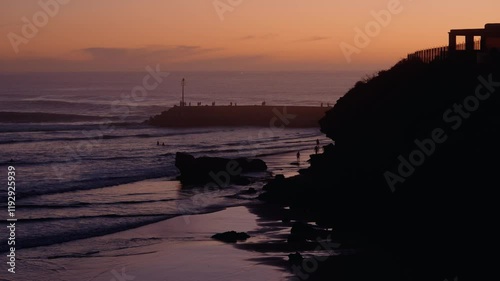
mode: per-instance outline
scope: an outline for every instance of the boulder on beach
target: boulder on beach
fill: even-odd
[[[219,233],[212,236],[212,238],[217,240],[229,243],[235,243],[238,241],[244,241],[251,237],[246,233],[245,232],[241,232],[229,231],[230,232]]]
[[[290,264],[295,265],[301,265],[304,259],[302,255],[298,252],[296,252],[288,255],[289,261]]]
[[[256,189],[252,187],[253,188],[250,188],[244,191],[242,191],[242,194],[249,195],[256,194],[257,192],[257,190]]]
[[[299,245],[303,245],[307,243],[307,241],[305,237],[299,235],[291,234],[287,236],[287,243],[293,245],[297,246]]]
[[[291,232],[292,235],[296,235],[305,239],[314,240],[320,237],[321,232],[310,225],[306,223],[300,222],[295,222],[292,227]]]
[[[267,166],[264,160],[244,158],[230,159],[215,157],[202,157],[196,158],[190,154],[177,152],[175,163],[181,174],[178,178],[184,183],[202,184],[212,182],[221,187],[227,186],[228,184],[233,183],[241,185],[245,185],[250,183],[250,180],[242,174],[254,172],[263,172],[267,171]]]

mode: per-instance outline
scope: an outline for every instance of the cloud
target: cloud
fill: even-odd
[[[273,39],[279,36],[275,33],[266,33],[268,34],[258,35],[250,35],[238,38],[238,40],[268,40]]]
[[[81,52],[90,56],[91,59],[96,60],[108,60],[124,59],[129,60],[152,59],[150,58],[156,59],[179,58],[197,55],[210,52],[218,51],[223,49],[209,48],[204,48],[200,46],[180,45],[175,46],[151,46],[140,48],[112,48],[92,47],[79,50]]]
[[[279,36],[278,34],[274,33],[267,33],[269,34],[265,34],[260,37],[262,39],[273,39]]]
[[[183,45],[175,46],[151,46],[140,48],[104,48],[94,47],[80,50],[88,59],[87,65],[93,65],[93,68],[100,67],[114,69],[123,69],[127,70],[134,69],[142,69],[147,65],[165,64],[166,65],[174,65],[185,62],[196,61],[203,58],[216,55],[218,51],[224,50],[221,48],[205,48],[201,46]]]
[[[142,48],[115,48],[93,47],[77,50],[73,54],[80,55],[78,59],[68,59],[45,57],[28,57],[15,59],[5,60],[0,59],[0,72],[19,72],[26,71],[43,72],[47,71],[51,72],[80,71],[143,71],[146,66],[160,64],[163,70],[216,70],[249,69],[266,68],[266,65],[272,63],[271,57],[261,54],[236,55],[230,56],[217,52],[224,49],[214,48],[206,48],[201,46],[197,46],[179,45],[181,46],[150,46]]]
[[[239,71],[262,70],[281,70],[286,69],[307,70],[330,69],[334,66],[332,61],[322,61],[307,59],[293,60],[276,57],[277,56],[257,51],[253,53],[234,55],[229,55],[224,52],[218,52],[225,49],[217,48],[207,48],[202,46],[184,45],[174,46],[149,46],[138,48],[115,48],[93,47],[76,50],[67,57],[21,57],[13,59],[0,59],[0,72],[24,72],[28,71],[37,72],[71,72],[92,71],[96,72],[117,71],[144,71],[145,67],[160,65],[163,71],[194,71],[230,70]]]
[[[85,69],[75,61],[55,58],[37,57],[28,57],[30,58],[8,59],[0,59],[0,72],[6,72],[4,73],[15,72],[44,72],[48,71],[53,72],[78,71],[84,71],[88,69]]]
[[[250,40],[258,38],[254,35],[248,35],[250,36],[246,36],[238,38],[238,40]]]
[[[78,50],[82,52],[89,55],[94,59],[104,59],[108,60],[118,58],[122,58],[130,55],[130,50],[122,48],[107,48],[91,47],[93,48],[88,48],[80,50]]]
[[[145,66],[161,64],[166,68],[175,65],[179,65],[185,62],[198,61],[206,58],[217,56],[217,52],[224,49],[218,48],[205,48],[201,46],[181,45],[174,46],[150,46],[139,48],[116,48],[92,47],[76,50],[70,55],[79,59],[44,57],[27,57],[11,59],[0,59],[0,71],[7,72],[30,71],[132,71],[139,71],[143,70]]]
[[[270,56],[261,54],[255,54],[253,55],[243,55],[223,56],[203,59],[195,60],[189,62],[185,62],[174,67],[177,69],[193,69],[206,71],[213,70],[243,70],[266,69],[268,65],[273,63],[273,60]]]
[[[311,36],[313,37],[309,37],[301,39],[294,41],[295,42],[312,42],[328,40],[332,38],[333,37],[317,36]]]

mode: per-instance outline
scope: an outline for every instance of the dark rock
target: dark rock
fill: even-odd
[[[290,244],[298,245],[296,244],[305,244],[307,242],[305,237],[300,235],[290,234],[289,236],[288,234],[287,241]]]
[[[246,194],[249,195],[257,193],[257,190],[254,188],[250,188],[242,192],[242,194]]]
[[[246,233],[242,232],[228,231],[230,232],[219,233],[212,236],[212,238],[218,240],[229,243],[235,243],[238,241],[244,241],[251,237]]]
[[[290,224],[291,220],[291,213],[289,209],[282,209],[281,212],[281,221],[286,224]]]
[[[260,200],[272,203],[277,203],[286,205],[290,205],[294,198],[299,198],[305,193],[312,191],[313,189],[307,188],[306,183],[303,176],[299,175],[294,177],[286,178],[278,177],[272,180],[262,188],[266,192],[258,196]]]
[[[285,176],[282,174],[278,174],[274,176],[276,177],[273,179],[277,181],[281,181],[285,180]]]
[[[259,159],[248,159],[246,158],[230,159],[214,157],[204,157],[196,158],[189,154],[179,152],[176,155],[175,165],[179,170],[181,174],[178,178],[184,183],[201,184],[211,182],[221,187],[227,186],[228,184],[233,183],[241,185],[246,185],[251,182],[248,177],[243,176],[245,173],[256,172],[263,172],[267,170],[267,166],[265,162]]]
[[[319,238],[320,234],[320,232],[318,231],[313,227],[312,226],[302,222],[295,222],[292,227],[291,232],[292,234],[297,236],[302,237],[305,239],[312,240]]]
[[[302,255],[298,252],[296,252],[288,255],[289,261],[290,264],[295,265],[301,265],[304,259]]]
[[[231,182],[237,185],[243,186],[248,185],[252,182],[251,181],[248,177],[242,176],[235,176],[231,177]]]

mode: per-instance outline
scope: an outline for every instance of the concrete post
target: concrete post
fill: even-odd
[[[473,51],[474,49],[474,35],[466,35],[466,51]]]
[[[456,35],[454,33],[450,32],[449,35],[449,52],[453,52],[456,51]]]

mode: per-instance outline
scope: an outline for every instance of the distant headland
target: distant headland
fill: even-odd
[[[146,123],[153,126],[178,128],[201,127],[245,127],[249,126],[258,127],[283,127],[296,128],[319,127],[319,121],[331,107],[329,106],[273,106],[269,105],[237,106],[200,106],[184,106],[181,104],[150,118]]]

